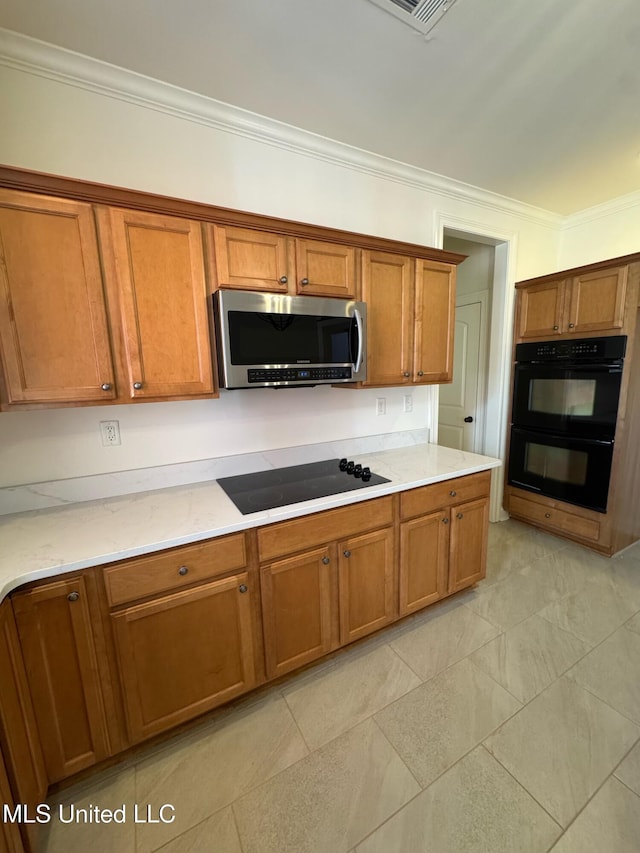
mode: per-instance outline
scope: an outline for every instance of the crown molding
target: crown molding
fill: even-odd
[[[293,126],[78,53],[6,29],[0,28],[0,65],[133,104],[302,155],[453,199],[466,201],[475,205],[554,229],[561,228],[566,221],[566,217],[414,166],[309,132]]]
[[[630,209],[640,207],[640,191],[634,191],[634,192],[621,196],[615,198],[606,202],[582,210],[572,215],[567,216],[564,223],[561,227],[565,231],[571,228],[582,226],[596,220],[620,213]]]

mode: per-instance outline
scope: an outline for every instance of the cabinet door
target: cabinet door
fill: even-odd
[[[367,305],[367,376],[366,385],[399,385],[412,383],[413,368],[414,284],[413,278],[414,264],[412,259],[397,255],[386,253],[362,251],[362,299]]]
[[[276,562],[261,569],[261,585],[267,678],[273,678],[297,668],[326,654],[331,650],[331,628],[332,594],[334,570],[328,548],[321,548],[298,556]]]
[[[122,369],[127,378],[126,396],[130,398],[162,398],[210,395],[213,391],[212,363],[208,324],[203,254],[200,224],[191,220],[112,208],[102,208],[97,212],[113,326],[117,324],[122,328]]]
[[[101,401],[115,399],[114,377],[94,220],[90,204],[3,190],[0,194],[0,355],[4,370],[8,403]]]
[[[364,636],[393,621],[396,615],[394,603],[395,580],[394,575],[394,540],[392,527],[345,540],[339,544],[339,598],[340,642],[345,644]]]
[[[24,849],[20,835],[20,831],[17,823],[13,823],[0,819],[0,853],[23,853]],[[0,806],[6,805],[12,813],[16,805],[13,798],[3,758],[2,752],[0,750]],[[33,811],[30,809],[29,815],[33,816]]]
[[[294,260],[289,254],[290,239],[274,233],[228,226],[207,226],[212,230],[215,254],[215,280],[219,288],[247,289],[287,293],[289,277],[293,274]]]
[[[356,298],[356,251],[353,247],[313,240],[296,239],[296,258],[297,280],[296,290],[298,294],[348,298]]]
[[[37,805],[45,800],[48,786],[42,753],[16,629],[11,604],[7,598],[0,607],[0,741],[17,801],[27,805],[31,814]]]
[[[400,531],[400,576],[399,580],[400,598],[400,616],[405,615],[418,610],[436,601],[447,593],[447,569],[449,537],[448,533],[449,509],[401,523]]]
[[[132,741],[139,741],[179,724],[231,699],[255,686],[252,613],[252,594],[247,573],[240,574],[176,593],[112,614],[119,670],[123,687],[127,723]]]
[[[421,259],[416,261],[414,362],[413,381],[417,383],[436,383],[452,381],[454,344],[456,266]]]
[[[562,333],[563,302],[565,297],[566,281],[555,281],[526,286],[518,290],[518,316],[516,333],[519,338],[531,338],[548,337]]]
[[[454,592],[472,585],[485,577],[488,531],[488,514],[489,504],[488,497],[459,505],[451,509],[449,576],[449,592]]]
[[[584,334],[596,331],[622,328],[623,323],[628,267],[624,267],[593,272],[576,277],[571,280],[567,330],[575,334]]]
[[[98,675],[96,650],[92,632],[92,618],[88,598],[89,577],[77,576],[13,595],[12,600],[49,781],[57,781],[88,767],[107,756],[109,749],[104,707]]]

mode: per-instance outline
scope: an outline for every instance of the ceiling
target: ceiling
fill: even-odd
[[[367,0],[137,0],[0,0],[0,26],[106,61],[316,133],[564,215],[640,189],[640,2],[631,0],[457,0],[426,39]]]

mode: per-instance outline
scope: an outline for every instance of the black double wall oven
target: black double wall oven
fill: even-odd
[[[594,338],[517,344],[516,353],[508,481],[513,486],[601,512],[606,512],[626,342],[626,336]]]

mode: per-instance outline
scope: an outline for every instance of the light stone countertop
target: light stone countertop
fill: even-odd
[[[500,466],[501,460],[431,444],[421,444],[351,457],[387,479],[389,483],[246,515],[242,515],[215,480],[19,513],[0,517],[0,600],[17,587],[25,583],[242,530],[374,498]]]

